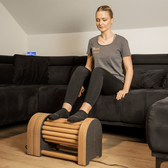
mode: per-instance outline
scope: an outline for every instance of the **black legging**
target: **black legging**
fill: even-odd
[[[79,66],[75,71],[72,76],[69,83],[65,98],[64,102],[71,104],[73,106],[76,100],[77,99],[82,86],[83,86],[84,82],[90,77],[89,83],[86,94],[84,102],[86,102],[93,106],[97,100],[100,94],[111,95],[116,94],[118,91],[123,89],[123,82],[122,82],[110,73],[107,71],[103,69],[98,67],[93,69],[92,74],[89,70],[83,66]]]

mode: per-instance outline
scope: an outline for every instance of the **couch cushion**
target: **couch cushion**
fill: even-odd
[[[95,104],[92,110],[90,115],[92,116],[90,117],[95,117],[101,120],[102,121],[113,121],[117,122],[121,121],[121,106],[120,101],[117,101],[116,96],[117,95],[100,95],[99,98]]]
[[[18,85],[20,86],[13,85],[9,86],[5,85],[0,87],[0,125],[7,124],[5,123],[10,123],[18,121],[21,121],[25,119],[29,119],[32,115],[38,111],[38,88],[37,88],[33,86],[24,86]]]
[[[168,150],[168,145],[165,144],[167,144],[168,136],[167,132],[168,132],[168,110],[168,97],[165,98],[160,100],[159,100],[152,105],[149,111],[147,116],[146,129],[147,141],[149,146],[152,151],[152,155],[154,156],[158,156],[157,155],[162,158],[168,159],[168,154],[167,156]]]
[[[49,66],[48,69],[49,79],[48,83],[51,85],[67,85],[69,83],[71,70],[73,66]]]
[[[122,122],[138,124],[145,124],[146,118],[147,113],[153,103],[168,96],[168,89],[155,89],[157,90],[151,89],[134,89],[136,90],[132,90],[121,100],[122,102],[122,110],[121,114]]]
[[[37,56],[29,56],[19,55],[15,55],[14,64],[14,74],[13,83],[16,84],[44,84],[48,83],[48,59],[46,58],[41,57]]]
[[[163,88],[163,84],[167,74],[167,71],[163,69],[153,70],[140,69],[136,69],[135,68],[133,77],[132,81],[131,88],[135,89],[146,88],[155,88],[153,89]]]
[[[13,64],[0,64],[0,84],[12,84],[13,72]]]
[[[132,90],[127,94],[126,94],[124,98],[120,100],[122,102],[121,111],[121,121],[126,123],[139,124],[143,124],[145,123],[146,115],[147,111],[145,110],[146,98],[146,94],[148,90],[149,89],[134,89],[136,90]]]
[[[67,85],[46,85],[48,86],[43,86],[39,87],[39,111],[42,112],[48,112],[52,113],[60,109],[61,108],[64,101],[64,98],[66,93]]]
[[[168,72],[167,70],[167,75],[164,81],[163,86],[164,89],[168,89]]]
[[[99,98],[89,113],[89,117],[96,118],[97,118],[101,121],[118,122],[122,121],[121,120],[120,114],[121,110],[121,102],[116,100],[115,95],[100,95]],[[85,99],[86,94],[82,94],[82,96],[76,100],[76,101],[71,111],[71,115],[78,111],[80,108]]]
[[[155,90],[148,90],[148,91],[146,95],[146,111],[148,111],[152,104],[153,104],[157,101],[166,98],[164,97],[168,97],[168,89],[157,89]]]

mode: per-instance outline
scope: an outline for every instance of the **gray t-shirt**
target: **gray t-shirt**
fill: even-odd
[[[99,67],[100,67],[106,70],[112,74],[117,78],[123,82],[124,82],[124,78],[123,67],[123,62],[122,57],[127,56],[131,56],[130,50],[129,48],[128,41],[123,37],[119,35],[115,35],[113,42],[107,45],[102,45],[98,43],[98,40],[99,36],[94,37],[89,40],[87,54],[92,55],[94,59],[94,68]]]

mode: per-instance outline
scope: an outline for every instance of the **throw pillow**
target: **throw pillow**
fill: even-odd
[[[135,68],[134,73],[131,86],[132,89],[149,88],[157,89],[159,88],[163,88],[163,83],[165,78],[167,74],[167,71],[163,69],[152,70],[142,69],[136,69]]]
[[[168,89],[168,71],[166,77],[167,78],[165,78],[163,86],[164,89]]]
[[[14,70],[13,83],[16,84],[47,84],[48,82],[48,65],[49,61],[48,58],[36,56],[17,55],[16,55],[14,55]]]

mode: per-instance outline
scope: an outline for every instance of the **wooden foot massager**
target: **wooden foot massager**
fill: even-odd
[[[27,131],[27,154],[35,156],[40,156],[44,155],[48,156],[75,161],[80,165],[84,166],[88,165],[90,160],[96,157],[102,157],[102,129],[101,124],[99,120],[94,118],[87,118],[83,121],[75,123],[71,123],[66,120],[68,119],[61,118],[57,120],[51,120],[47,119],[49,113],[35,113],[31,118],[28,124]]]

